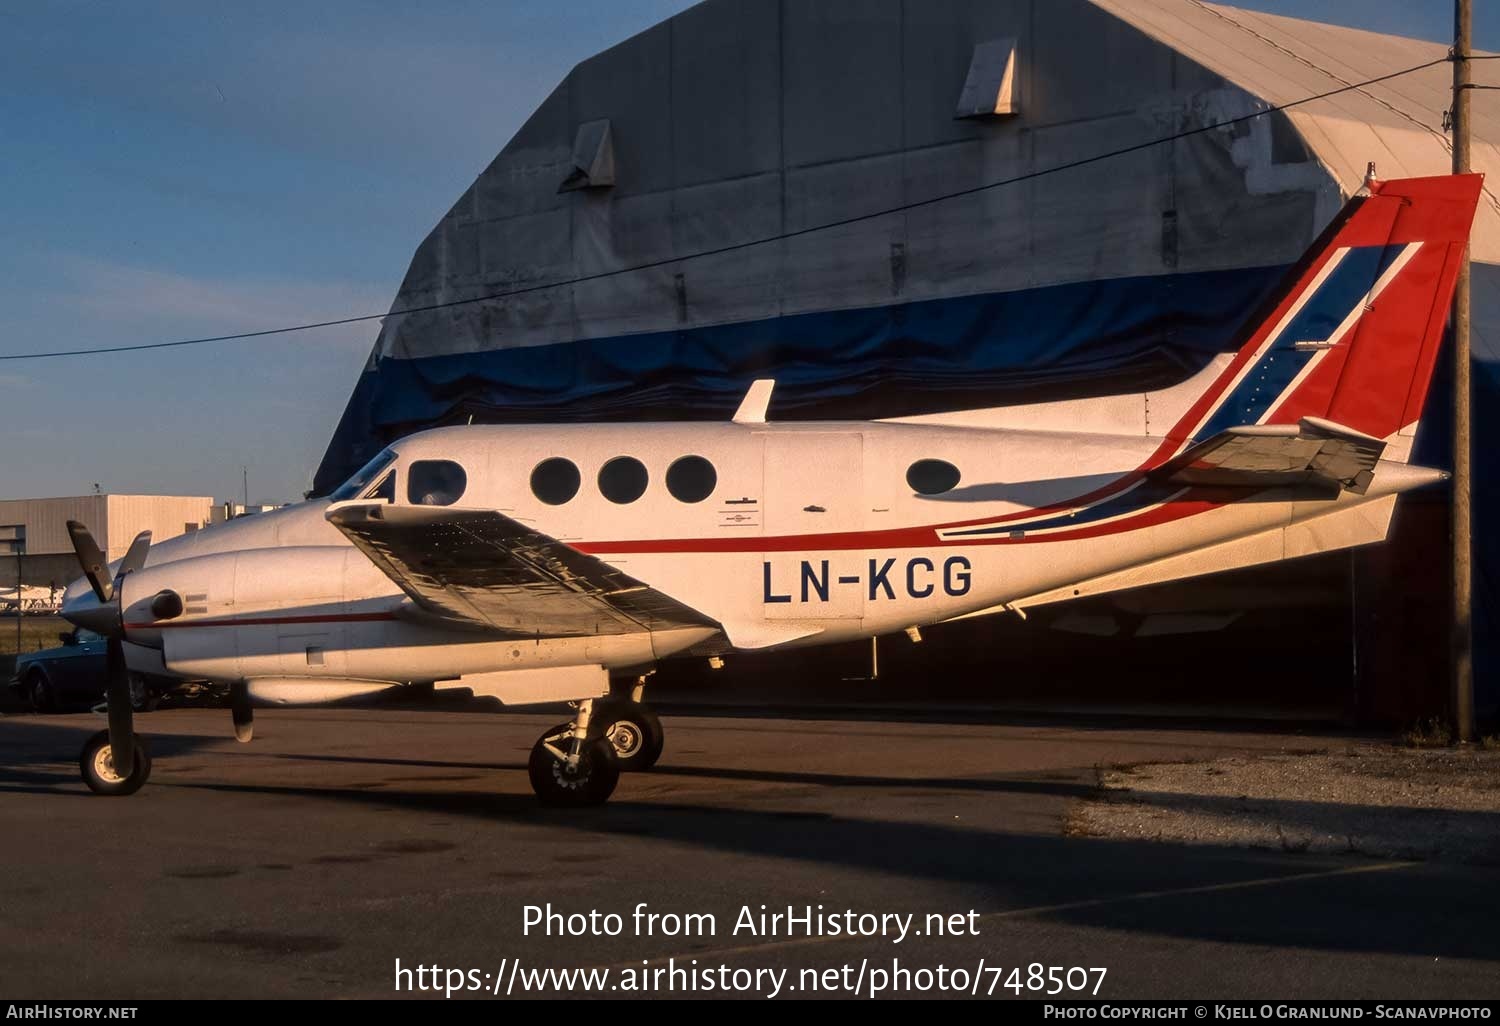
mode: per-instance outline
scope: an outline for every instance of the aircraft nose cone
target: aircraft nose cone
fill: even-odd
[[[62,617],[76,626],[107,635],[115,632],[119,626],[117,612],[113,603],[107,605],[100,602],[87,583],[78,581],[67,589],[60,612]]]

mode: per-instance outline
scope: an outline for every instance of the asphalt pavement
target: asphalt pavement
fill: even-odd
[[[7,849],[0,893],[0,998],[444,997],[498,1000],[543,994],[663,996],[1044,995],[1055,977],[1067,994],[1105,998],[1500,997],[1500,907],[1491,866],[1077,836],[1069,827],[1108,767],[1321,749],[1344,741],[1318,734],[1072,717],[945,715],[666,716],[667,750],[657,771],[625,777],[607,808],[569,811],[539,808],[529,790],[524,763],[534,738],[558,716],[405,709],[260,712],[253,744],[235,743],[226,711],[187,708],[139,718],[155,759],[151,784],[131,799],[95,798],[78,779],[76,754],[101,717],[0,717],[0,816]],[[591,974],[559,978],[544,971],[580,969]]]

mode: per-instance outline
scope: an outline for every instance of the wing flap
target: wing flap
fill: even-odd
[[[423,610],[444,619],[524,636],[563,637],[620,634],[714,625],[711,619],[605,563],[494,511],[391,506],[383,503],[355,503],[332,507],[326,517]]]
[[[1188,485],[1266,488],[1311,485],[1364,494],[1372,481],[1374,469],[1386,447],[1385,442],[1337,424],[1315,418],[1305,418],[1297,425],[1233,427],[1191,447],[1181,456],[1162,467],[1156,474],[1172,482]]]

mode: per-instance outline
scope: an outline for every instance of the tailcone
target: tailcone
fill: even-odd
[[[1450,473],[1439,469],[1403,463],[1380,460],[1377,465],[1371,486],[1366,494],[1371,497],[1403,493],[1445,482],[1452,478]]]

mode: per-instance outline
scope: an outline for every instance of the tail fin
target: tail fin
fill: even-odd
[[[1294,425],[1307,416],[1326,420],[1376,438],[1388,438],[1413,428],[1420,417],[1484,178],[1482,174],[1371,182],[1368,194],[1354,197],[1288,278],[1288,284],[1265,319],[1253,325],[1247,340],[1232,362],[1168,434],[1179,445],[1246,425]]]

